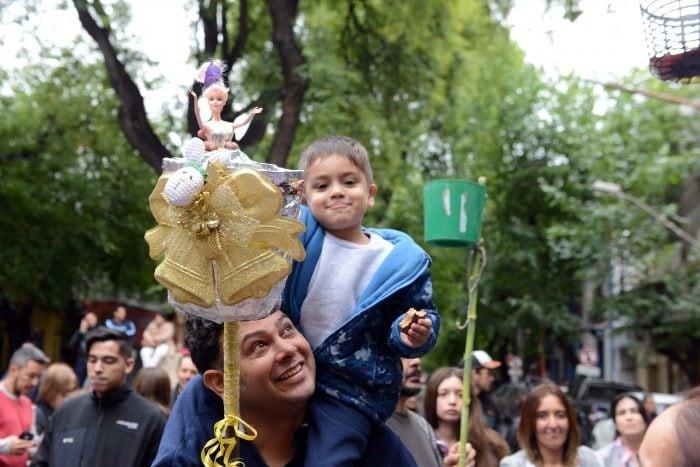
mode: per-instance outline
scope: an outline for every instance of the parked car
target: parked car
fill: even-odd
[[[613,400],[617,395],[628,392],[641,392],[642,388],[637,384],[612,382],[599,378],[587,377],[579,375],[574,381],[568,393],[576,411],[581,433],[581,443],[589,446],[593,444],[592,430],[595,423],[610,416],[610,407]]]
[[[650,393],[654,402],[656,407],[656,411],[657,415],[663,412],[667,408],[671,405],[683,400],[683,397],[678,395],[673,394],[659,393]],[[638,391],[633,393],[639,400],[643,400],[645,396],[645,392]]]

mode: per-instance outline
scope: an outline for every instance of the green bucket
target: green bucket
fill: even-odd
[[[475,246],[480,238],[481,218],[486,195],[486,190],[484,186],[467,180],[451,179],[438,179],[426,183],[424,187],[424,224],[425,240],[429,243],[440,246],[451,247]]]

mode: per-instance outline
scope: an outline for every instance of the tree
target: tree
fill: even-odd
[[[120,99],[119,121],[121,127],[131,144],[154,169],[158,174],[161,170],[162,159],[170,155],[152,129],[148,121],[140,92],[119,56],[118,51],[112,43],[110,18],[100,0],[73,0],[74,7],[78,13],[81,24],[97,44],[104,58],[110,80]],[[298,1],[280,0],[268,0],[267,4],[272,21],[272,41],[279,55],[283,77],[283,86],[266,94],[275,96],[282,100],[281,115],[268,156],[268,162],[283,166],[290,151],[299,118],[304,94],[309,82],[302,72],[305,59],[294,38],[293,24],[297,13]],[[204,29],[204,54],[214,56],[217,49],[221,46],[226,63],[232,67],[241,56],[248,38],[248,1],[242,0],[238,12],[238,28],[237,37],[229,47],[229,22],[227,2],[219,0],[209,1],[200,0],[199,9]],[[257,122],[251,131],[258,139],[262,138],[261,123]],[[190,129],[194,135],[195,124],[191,120]],[[222,37],[222,44],[218,43],[218,37]]]
[[[352,136],[368,145],[378,189],[377,206],[367,215],[366,224],[404,229],[420,242],[422,235],[422,187],[427,180],[440,177],[487,178],[488,195],[483,230],[489,260],[480,288],[477,345],[499,355],[516,351],[538,361],[558,348],[573,366],[582,324],[581,284],[592,279],[601,298],[614,254],[612,246],[628,240],[628,257],[639,258],[639,265],[653,265],[656,250],[670,240],[664,229],[634,210],[592,197],[589,184],[598,178],[619,183],[672,214],[676,206],[675,186],[693,169],[697,155],[697,122],[683,117],[681,108],[610,90],[602,101],[600,89],[569,76],[550,84],[527,65],[503,23],[510,1],[405,2],[399,1],[231,2],[198,2],[203,41],[194,53],[198,62],[217,55],[234,66],[234,112],[255,102],[268,110],[256,121],[243,145],[252,157],[292,167],[301,149],[319,136],[340,132]],[[4,190],[7,209],[23,228],[23,235],[6,238],[18,244],[6,257],[32,251],[30,244],[16,241],[40,237],[29,231],[48,207],[32,205],[27,199],[44,200],[52,190],[67,204],[55,215],[75,221],[52,221],[63,228],[55,240],[74,236],[90,246],[73,258],[78,265],[50,289],[64,291],[59,302],[104,290],[129,290],[146,297],[153,287],[152,264],[143,250],[142,234],[152,223],[145,202],[154,175],[143,176],[143,166],[159,171],[159,160],[173,152],[163,135],[166,129],[185,132],[185,121],[146,121],[136,81],[144,57],[132,50],[120,27],[127,18],[123,2],[110,3],[108,13],[99,1],[74,0],[73,5],[109,66],[76,64],[66,52],[56,70],[63,87],[43,83],[35,89],[16,89],[17,99],[4,99],[13,116],[3,123],[7,143],[2,153],[11,164],[0,168],[15,183]],[[466,251],[425,246],[433,258],[434,293],[444,321],[439,346],[427,359],[428,367],[458,362],[465,334],[455,326],[466,314]],[[16,310],[23,302],[17,297],[39,293],[27,284],[44,284],[39,259],[32,258],[31,266],[16,284],[9,268],[0,275],[0,288]],[[674,276],[661,277],[665,288],[648,290],[674,309],[687,307],[695,293],[692,284],[676,289],[668,287]],[[67,174],[33,183],[25,158],[41,153],[42,173],[70,173],[77,181],[64,185]],[[48,96],[45,121],[24,132],[32,102]],[[102,199],[117,199],[123,213],[139,213],[126,229]],[[86,157],[101,183],[86,184],[76,173]],[[91,215],[75,217],[75,206],[82,196],[90,199]],[[36,258],[50,258],[56,269],[68,260],[43,249]],[[44,150],[53,133],[73,144]],[[645,303],[623,294],[616,298],[615,310],[627,309],[621,303]],[[650,266],[644,266],[642,284],[658,282]],[[52,88],[71,90],[54,108]],[[137,188],[124,192],[124,176],[138,178]],[[65,107],[70,116],[57,127],[54,114]],[[127,277],[121,255],[128,255],[134,274]],[[70,231],[97,231],[90,241]],[[91,276],[95,269],[111,272],[96,282]],[[643,83],[645,88],[667,91],[662,83]],[[82,76],[78,83],[68,81],[69,70]],[[163,143],[141,145],[141,136]],[[671,289],[673,299],[659,295]],[[627,240],[625,228],[636,233]],[[68,243],[65,252],[77,247]]]
[[[1,96],[4,117],[0,126],[0,175],[5,181],[0,188],[0,236],[3,247],[0,252],[0,301],[4,317],[17,324],[12,333],[11,350],[29,336],[29,321],[36,307],[79,312],[81,300],[101,296],[148,297],[147,289],[152,288],[152,267],[142,235],[152,222],[145,200],[155,181],[152,170],[130,150],[124,137],[115,124],[113,109],[117,104],[114,94],[106,85],[102,65],[84,65],[69,52],[58,55],[63,65],[49,70],[38,64],[21,69],[23,80],[14,82],[11,94]]]

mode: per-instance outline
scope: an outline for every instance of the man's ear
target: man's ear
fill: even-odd
[[[135,366],[135,359],[133,358],[127,358],[126,360],[125,358],[126,365],[125,370],[125,374],[130,374],[133,370]]]
[[[223,397],[224,391],[224,376],[222,371],[218,370],[209,369],[204,372],[202,376],[204,385],[211,390],[221,397]]]

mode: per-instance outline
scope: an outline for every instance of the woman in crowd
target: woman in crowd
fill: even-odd
[[[174,341],[175,329],[174,323],[168,320],[164,312],[158,312],[155,316],[149,323],[143,332],[141,346],[139,353],[143,367],[147,368],[159,366],[164,359],[170,355],[174,355],[176,351],[176,346]]]
[[[644,398],[642,402],[647,414],[646,421],[648,426],[652,422],[657,415],[656,409],[656,405],[654,400],[652,394],[648,392],[644,394]]]
[[[166,420],[169,416],[171,407],[171,387],[170,378],[167,372],[161,367],[151,367],[149,368],[141,368],[136,375],[132,384],[132,389],[140,395],[155,404],[162,412]]]
[[[647,414],[642,402],[631,394],[626,393],[616,396],[611,405],[611,415],[614,421],[617,436],[615,440],[597,451],[598,456],[603,465],[607,467],[637,467],[637,454],[647,428]]]
[[[527,396],[522,407],[520,424],[518,430],[518,441],[522,449],[514,454],[501,460],[500,467],[562,467],[566,466],[591,467],[597,467],[601,466],[594,451],[586,446],[579,446],[579,430],[574,409],[570,401],[557,385],[551,384],[543,384],[534,388]]]
[[[432,374],[427,384],[424,401],[426,418],[434,429],[441,455],[445,458],[450,450],[459,442],[461,418],[463,375],[463,368],[446,367],[437,370]],[[469,420],[468,441],[476,451],[475,466],[480,467],[496,466],[501,458],[508,455],[510,451],[504,439],[495,431],[486,425],[482,416],[480,404],[477,398],[473,397],[470,402],[469,409]]]
[[[38,434],[42,435],[48,423],[49,418],[60,404],[74,392],[79,389],[78,377],[72,368],[68,365],[64,363],[52,363],[46,370],[42,376],[39,388],[36,406],[36,426]]]

